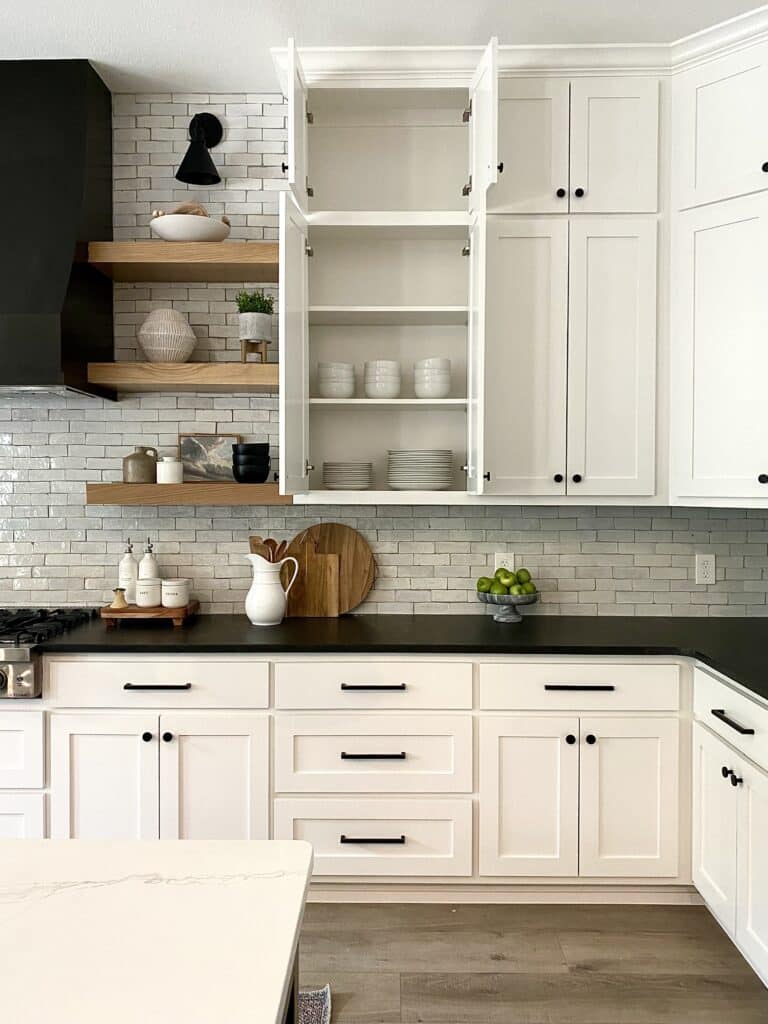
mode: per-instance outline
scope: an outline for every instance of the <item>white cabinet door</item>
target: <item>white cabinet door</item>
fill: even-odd
[[[673,247],[673,288],[672,491],[677,498],[697,497],[768,498],[768,425],[765,383],[768,378],[768,294],[765,277],[765,255],[768,250],[768,192],[684,212],[677,217]]]
[[[468,406],[467,411],[467,492],[474,494],[482,493],[484,484],[483,449],[485,395],[484,388],[485,358],[486,291],[486,256],[487,234],[486,217],[482,214],[475,217],[470,231],[469,276],[468,350],[467,367]]]
[[[486,494],[543,495],[565,494],[568,265],[568,223],[566,219],[525,219],[497,216],[487,218],[488,236],[486,258],[487,290],[485,333],[485,384],[484,471],[491,475],[483,490]]]
[[[732,751],[724,743],[695,722],[693,728],[693,804],[692,823],[693,827],[692,874],[694,884],[712,912],[731,936],[735,935],[736,915],[737,796],[730,782],[730,772],[739,764]]]
[[[473,210],[485,210],[487,189],[496,182],[498,177],[498,54],[498,39],[492,36],[475,71],[470,86],[471,115],[470,120],[470,178],[469,207]]]
[[[675,206],[681,208],[712,202],[768,188],[768,141],[765,130],[768,119],[768,45],[760,44],[705,63],[674,77],[673,82],[672,166]]]
[[[160,839],[268,839],[269,761],[269,728],[267,716],[239,712],[203,714],[181,712],[160,717]]]
[[[590,877],[635,877],[676,876],[678,872],[679,795],[678,782],[679,722],[677,718],[610,718],[590,717],[581,719],[580,804],[580,875]]]
[[[44,795],[40,793],[6,793],[0,793],[0,839],[45,839],[44,805]]]
[[[574,717],[505,717],[483,717],[479,732],[480,807],[479,870],[481,875],[530,876],[576,876],[578,872],[578,803],[579,768],[578,719]]]
[[[5,788],[29,789],[42,788],[44,784],[43,721],[43,712],[23,710],[0,711],[0,787]]]
[[[753,765],[744,763],[735,779],[743,779],[735,788],[739,790],[739,822],[738,827],[736,937],[737,943],[759,972],[768,985],[768,776]]]
[[[308,211],[308,136],[307,87],[294,39],[289,37],[287,47],[287,71],[288,89],[287,98],[288,162],[287,179],[294,197],[302,210]]]
[[[158,717],[150,712],[92,713],[75,714],[53,712],[50,717],[51,761],[51,837],[81,839],[152,839],[158,836]]]
[[[656,222],[649,219],[603,218],[573,218],[570,229],[569,328],[568,357],[568,493],[577,496],[652,495],[655,489],[656,249]]]
[[[290,196],[283,191],[280,195],[279,308],[279,334],[280,338],[279,373],[280,493],[289,494],[309,490],[308,460],[309,456],[308,273],[309,245],[306,219]]]
[[[577,213],[631,213],[656,212],[658,205],[658,81],[651,78],[575,78],[571,83],[570,187],[570,211]]]
[[[569,83],[567,79],[534,78],[530,79],[502,79],[499,83],[499,127],[498,156],[500,171],[497,182],[488,190],[488,213],[568,213],[569,179]]]

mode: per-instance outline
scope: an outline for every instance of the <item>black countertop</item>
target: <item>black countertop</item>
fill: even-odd
[[[125,622],[111,631],[98,619],[42,645],[42,653],[161,654],[179,653],[276,654],[319,653],[485,655],[648,655],[693,657],[727,676],[768,701],[768,618],[694,618],[529,616],[518,624],[497,624],[490,616],[432,615],[369,615],[330,618],[289,619],[277,627],[252,627],[244,615],[201,615],[183,627],[173,628],[167,622],[143,624]]]

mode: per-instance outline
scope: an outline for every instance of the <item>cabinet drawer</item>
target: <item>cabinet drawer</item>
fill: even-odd
[[[45,839],[45,798],[43,793],[0,793],[0,839]]]
[[[287,792],[340,793],[393,793],[472,792],[472,718],[468,715],[386,715],[374,714],[334,715],[275,716],[275,790]]]
[[[472,798],[448,799],[394,800],[373,797],[362,804],[354,799],[276,799],[274,806],[275,839],[306,839],[314,847],[314,875],[353,876],[469,876],[472,869]]]
[[[463,710],[472,708],[472,664],[432,662],[319,662],[306,661],[275,664],[275,707],[291,709],[344,709],[348,710],[433,708],[447,710]]]
[[[697,668],[694,672],[694,714],[696,718],[762,767],[768,769],[768,709]],[[754,730],[744,733],[739,729]]]
[[[679,706],[679,668],[675,665],[618,665],[602,662],[575,664],[535,662],[480,665],[480,708],[490,710],[625,711],[629,710],[652,711],[676,711]]]
[[[38,789],[44,786],[43,723],[43,711],[11,710],[0,712],[0,788],[13,789]]]
[[[238,659],[194,657],[134,658],[103,659],[49,659],[45,697],[49,704],[60,707],[139,708],[214,708],[219,707],[266,708],[269,701],[269,662]]]

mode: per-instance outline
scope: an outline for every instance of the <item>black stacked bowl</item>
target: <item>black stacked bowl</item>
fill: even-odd
[[[238,443],[232,445],[233,453],[233,476],[237,482],[250,484],[263,483],[268,479],[271,463],[269,452],[269,443]]]

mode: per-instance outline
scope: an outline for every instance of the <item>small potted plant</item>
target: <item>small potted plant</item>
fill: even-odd
[[[259,353],[264,364],[267,360],[267,345],[272,341],[272,317],[274,305],[274,298],[259,290],[254,292],[241,291],[236,298],[239,314],[239,335],[241,343],[241,360],[246,363],[249,352]]]

